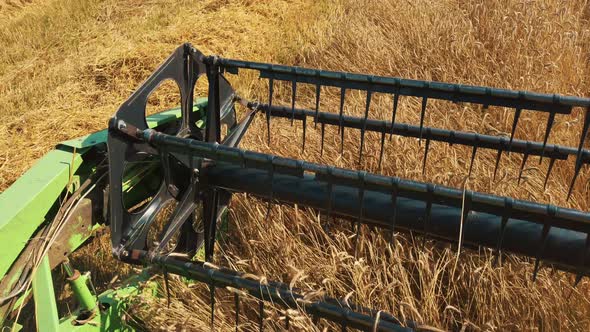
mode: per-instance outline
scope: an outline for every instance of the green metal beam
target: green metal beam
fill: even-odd
[[[56,301],[53,284],[50,264],[49,263],[49,259],[46,255],[42,260],[41,263],[34,276],[32,282],[33,293],[35,306],[35,312],[37,331],[44,332],[53,332],[58,330],[59,321]]]
[[[44,221],[47,214],[54,205],[57,199],[69,182],[70,174],[74,173],[82,163],[82,154],[86,151],[79,151],[74,156],[71,152],[57,149],[49,152],[0,196],[0,243],[9,244],[3,246],[0,258],[0,275],[4,276],[12,264],[29,241],[32,235]]]

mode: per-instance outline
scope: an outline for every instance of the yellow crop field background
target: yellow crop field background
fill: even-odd
[[[188,41],[203,53],[239,59],[326,69],[590,97],[590,5],[587,1],[475,0],[358,1],[216,0],[191,1],[87,0],[12,0],[0,4],[0,192],[7,188],[36,161],[59,142],[106,128],[108,119],[141,82],[179,45]],[[416,321],[424,331],[590,330],[590,288],[586,279],[573,289],[574,275],[544,267],[532,283],[533,260],[505,255],[501,264],[495,264],[491,250],[468,251],[401,233],[393,244],[386,235],[363,227],[355,256],[354,235],[347,223],[334,221],[330,233],[325,230],[326,217],[305,209],[275,205],[267,217],[265,203],[237,194],[230,207],[230,227],[226,238],[218,246],[214,264],[244,271],[264,279],[288,282],[307,292],[308,299],[323,293],[389,312],[400,319]],[[268,146],[264,120],[258,117],[242,144],[244,148],[346,167],[586,210],[590,209],[590,178],[588,170],[582,171],[570,200],[565,201],[573,170],[571,163],[557,163],[545,190],[542,185],[549,161],[530,160],[519,185],[517,179],[522,157],[504,156],[496,181],[492,179],[495,155],[491,150],[478,153],[471,177],[467,177],[471,149],[432,143],[424,174],[421,168],[425,148],[415,140],[396,137],[386,143],[382,170],[378,170],[379,137],[368,133],[362,165],[358,165],[359,133],[345,132],[345,152],[340,155],[340,139],[335,130],[327,129],[324,151],[320,155],[320,130],[308,123],[306,149],[301,151],[301,124],[291,127],[289,120],[272,122],[272,142]],[[128,319],[146,330],[209,330],[209,295],[206,285],[189,285],[172,277],[170,307],[165,298],[136,298]],[[481,109],[470,105],[430,103],[424,125],[499,135],[510,134],[514,111],[499,108]],[[103,234],[72,259],[79,269],[91,270],[100,287],[107,287],[115,275],[120,280],[133,271],[112,261],[108,234]],[[576,108],[570,117],[558,117],[548,142],[576,146],[584,112]],[[542,141],[547,115],[523,111],[515,137]],[[234,330],[233,295],[219,289],[215,323],[218,331]],[[265,83],[247,75],[239,80],[229,77],[239,94],[264,101],[268,92]],[[322,321],[315,325],[303,314],[290,311],[292,330],[319,331],[340,328]],[[420,99],[401,98],[399,121],[416,124],[419,120]],[[178,104],[172,87],[162,86],[148,108],[156,112]],[[245,301],[240,331],[258,330],[256,301]],[[267,306],[264,325],[267,330],[282,330],[286,312]],[[387,119],[391,111],[391,96],[376,96],[372,117]],[[345,113],[362,115],[365,94],[350,92]],[[321,106],[337,105],[340,91],[325,89]],[[297,102],[313,109],[314,91],[302,89]],[[277,87],[277,100],[289,104],[290,87]]]

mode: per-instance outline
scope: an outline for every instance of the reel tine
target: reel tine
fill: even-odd
[[[420,119],[420,127],[419,142],[421,145],[422,139],[422,135],[424,119],[427,105],[428,98],[427,97],[423,97],[422,101],[422,105]]]
[[[513,202],[513,198],[504,198],[504,208],[502,216],[500,228],[500,232],[495,252],[495,262],[498,262],[501,255],[501,249],[505,232],[506,226],[511,214]]]
[[[291,126],[292,126],[294,122],[295,109],[295,105],[297,86],[297,81],[294,79],[292,82],[292,89],[291,108]]]
[[[568,201],[572,193],[575,182],[580,171],[582,167],[582,160],[583,146],[587,136],[590,125],[590,108],[588,108],[585,114],[584,123],[577,154],[575,165],[575,169],[573,178],[568,191],[567,199]]]
[[[501,158],[504,145],[505,145],[505,139],[503,138],[501,138],[500,142],[500,146],[501,146],[498,150],[497,156],[496,158],[493,176],[493,180],[495,181],[497,174],[497,172]]]
[[[355,258],[357,255],[358,241],[360,234],[360,230],[362,225],[364,205],[365,184],[366,172],[364,171],[359,171],[357,174],[360,182],[359,195],[359,213],[358,218],[356,224],[356,232],[355,237],[354,246]]]
[[[392,188],[391,195],[392,207],[393,207],[392,211],[392,215],[390,227],[390,242],[392,242],[393,243],[395,239],[394,235],[396,220],[397,209],[396,206],[398,194],[399,184],[399,178],[392,178],[391,180]]]
[[[468,173],[468,177],[471,177],[473,167],[476,155],[477,149],[478,148],[477,143],[473,145],[471,157],[470,164]],[[479,139],[479,137],[476,133],[475,137],[476,143]]]
[[[529,150],[530,145],[531,144],[527,143],[527,147],[525,152],[523,155],[523,157],[519,172],[518,181],[517,183],[520,184],[524,167],[526,163],[529,156],[529,154],[527,153]]]
[[[398,105],[399,98],[399,94],[397,92],[393,97],[393,107],[391,125],[391,130],[389,139],[391,140],[393,135],[395,121]]]
[[[259,302],[259,331],[262,332],[264,329],[264,301],[262,298]],[[261,294],[262,296],[262,293]]]
[[[302,124],[302,152],[306,151],[305,150],[306,134],[306,130],[307,124],[306,126],[307,121],[307,117],[303,117]]]
[[[546,145],[551,132],[552,127],[554,123],[555,117],[556,114],[552,112],[549,115],[543,142],[543,146],[540,158],[539,159],[539,164],[541,164],[544,157]]]
[[[268,156],[267,157],[267,161],[270,166],[268,173],[268,187],[270,191],[268,204],[267,209],[266,219],[268,219],[269,218],[272,207],[273,198],[274,194],[274,190],[273,186],[274,182],[274,174],[275,168],[274,161],[275,157],[274,155],[270,155]]]
[[[285,310],[285,329],[288,331],[290,328],[290,320],[289,311],[287,310]]]
[[[465,232],[464,229],[464,225],[468,222],[469,214],[471,210],[471,208],[473,192],[468,190],[465,190],[463,202],[463,206],[461,214],[461,228],[460,235],[458,243],[458,247],[459,253],[461,249],[461,245],[463,242]]]
[[[325,131],[325,124],[323,123],[321,123],[321,144],[320,155],[323,156],[324,145]]]
[[[272,76],[269,80],[269,98],[268,107],[266,113],[266,119],[268,138],[268,145],[270,145],[271,134],[270,129],[270,120],[271,116],[270,115],[272,106],[272,102],[274,91],[274,79]]]
[[[169,282],[169,278],[168,273],[166,268],[163,268],[163,273],[164,281],[166,289],[167,301],[167,307],[170,308],[171,300],[171,296]]]
[[[215,330],[214,329],[215,305],[215,287],[213,281],[211,277],[212,273],[211,274],[212,270],[211,269],[209,273],[210,281],[209,287],[210,289],[210,295],[211,309],[210,314],[211,312],[211,331]]]
[[[583,278],[585,276],[581,274],[577,274],[574,281],[573,288],[576,288]],[[570,297],[572,293],[573,292],[570,292]]]
[[[316,84],[315,99],[315,112],[314,125],[317,126],[319,110],[320,110],[320,98],[321,90],[321,86],[318,82],[318,84]],[[320,76],[319,75],[319,71],[316,71],[316,75]]]
[[[431,183],[428,183],[427,188],[427,195],[424,224],[424,235],[428,234],[430,231],[430,224],[433,196],[435,185]],[[426,239],[426,236],[424,236],[424,239]]]
[[[547,239],[551,226],[551,220],[555,216],[557,209],[554,205],[547,205],[547,219],[550,219],[545,221],[543,228],[541,238],[541,244],[538,251],[535,259],[535,263],[532,280],[534,282],[536,279],[540,266],[540,261],[546,245]]]
[[[378,168],[380,172],[382,169],[382,161],[384,152],[384,148],[386,131],[386,122],[384,121],[382,122],[383,126],[383,131],[381,132],[380,151],[379,155]]]
[[[510,155],[513,140],[517,126],[522,110],[521,108],[516,108],[516,109],[513,122],[510,139],[509,143],[508,152]]]
[[[203,208],[205,239],[205,261],[211,261],[213,254],[214,247],[215,241],[215,237],[217,217],[218,195],[216,190],[212,189],[206,191],[203,200]]]
[[[328,196],[327,217],[329,219],[331,215],[332,211],[333,189],[332,179],[332,175],[334,168],[333,166],[328,166],[327,171],[327,176]],[[327,226],[326,228],[325,226],[324,231],[328,231]]]
[[[238,293],[237,290],[234,294],[234,298],[235,314],[235,328],[236,332],[238,331],[239,322],[240,304],[240,298]]]
[[[346,90],[343,86],[343,88],[341,88],[340,100],[339,119],[339,132],[341,136],[341,147],[340,151],[341,155],[343,153],[344,137],[343,115],[343,112],[345,100],[345,94]]]
[[[537,255],[536,259],[535,257],[535,262],[533,272],[532,281],[535,282],[540,268],[540,256],[543,250],[541,249],[540,249],[538,254]],[[548,225],[544,225],[543,231],[543,235],[541,235],[545,238],[546,237],[546,233],[548,233],[550,227]],[[544,239],[541,246],[544,247],[545,239]]]
[[[422,168],[423,168],[422,173],[423,176],[425,173],[425,168],[428,154],[430,143],[430,138],[429,136],[426,140],[425,149]]]
[[[366,102],[366,106],[363,123],[361,130],[360,146],[359,157],[359,165],[361,164],[364,144],[364,140],[366,128],[366,124],[368,117],[370,107],[372,92],[371,90],[367,90]]]
[[[312,321],[315,326],[319,325],[320,321],[320,317],[317,315],[313,315],[312,317]]]
[[[548,168],[548,170],[545,178],[544,183],[543,189],[545,190],[548,182],[549,177],[556,160],[555,158],[551,158],[550,161]]]

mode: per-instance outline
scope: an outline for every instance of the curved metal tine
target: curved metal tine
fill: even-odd
[[[389,140],[390,139],[391,141],[393,134],[397,110],[398,107],[399,95],[398,93],[395,93],[393,97],[393,107],[391,124],[391,128]]]
[[[316,85],[315,98],[315,111],[314,126],[317,126],[319,110],[320,110],[320,102],[321,86],[318,82]],[[316,74],[319,75],[319,71],[317,71]]]
[[[334,168],[334,167],[330,165],[330,166],[327,167],[327,176],[328,196],[327,217],[327,219],[329,219],[331,215],[332,211],[333,189],[332,176]],[[324,230],[327,234],[329,230],[327,226],[328,225],[324,226]]]
[[[423,168],[422,173],[422,175],[425,175],[425,168],[428,154],[430,145],[430,138],[429,136],[426,140],[425,149],[422,168]]]
[[[473,167],[477,150],[478,146],[477,145],[478,140],[479,142],[479,137],[476,133],[475,138],[475,143],[472,149],[472,153],[470,163],[468,174],[469,177],[471,177]]]
[[[517,126],[522,110],[521,108],[516,108],[513,122],[509,144],[508,149],[508,154],[510,154],[513,140]]]
[[[262,332],[264,329],[264,301],[262,298],[259,302],[259,331]]]
[[[396,220],[397,208],[396,208],[399,186],[399,179],[397,178],[393,178],[391,179],[392,185],[392,190],[391,194],[392,206],[393,207],[392,211],[392,215],[390,227],[390,243],[391,241],[394,245],[395,237],[394,233],[395,229]]]
[[[285,328],[288,332],[290,328],[290,320],[289,311],[287,310],[285,310]]]
[[[556,160],[555,158],[551,158],[549,164],[547,173],[545,177],[543,189],[545,190],[547,186],[548,180],[551,172]]]
[[[349,315],[350,307],[347,302],[346,305],[349,308],[343,308],[343,312],[344,310],[342,317],[343,315],[341,322],[341,331],[343,332],[347,331],[348,325],[348,321],[350,320]]]
[[[315,326],[318,326],[320,322],[320,318],[319,315],[312,315],[312,321]]]
[[[555,119],[556,113],[551,112],[549,115],[543,142],[543,147],[539,160],[539,164],[541,164],[544,157],[546,145],[551,132],[552,127]]]
[[[272,102],[274,91],[274,79],[271,75],[271,78],[269,78],[269,98],[268,107],[266,111],[266,121],[267,127],[268,141],[268,145],[270,145],[271,136],[270,127],[270,122],[271,114],[270,116],[272,106]]]
[[[293,81],[292,79],[292,85],[291,112],[291,126],[292,126],[294,122],[295,108],[296,95],[297,87],[297,82],[295,78]],[[293,71],[295,70],[293,67]]]
[[[358,240],[362,223],[363,217],[364,203],[365,185],[366,171],[359,171],[357,174],[360,182],[359,193],[359,213],[358,218],[356,224],[356,231],[354,243],[354,247],[355,257],[357,256]]]
[[[568,191],[567,200],[571,197],[574,185],[578,175],[582,167],[582,159],[583,149],[584,143],[588,134],[588,130],[590,129],[590,107],[586,111],[585,116],[584,123],[577,154],[575,165],[574,175]]]
[[[323,123],[321,123],[321,144],[320,155],[323,156],[324,145],[325,131],[325,124]]]
[[[460,237],[458,243],[458,248],[460,252],[460,247],[463,242],[465,231],[464,226],[465,228],[465,225],[468,221],[470,210],[471,212],[471,207],[473,192],[471,191],[466,190],[464,194],[463,207],[462,206],[461,221],[461,226]]]
[[[163,270],[164,284],[165,284],[167,300],[167,308],[170,308],[171,300],[171,295],[170,291],[169,278],[168,273],[166,268],[164,266]]]
[[[270,215],[273,202],[274,190],[273,186],[274,180],[274,173],[275,169],[274,162],[275,156],[273,155],[268,155],[267,157],[267,161],[270,165],[268,177],[269,184],[268,185],[270,191],[268,204],[267,209],[267,213],[265,219],[268,219]]]
[[[210,291],[211,312],[210,310],[211,317],[211,331],[214,331],[214,327],[215,307],[215,286],[211,278],[211,281],[209,285]]]
[[[497,156],[496,158],[493,176],[493,180],[495,181],[497,174],[499,164],[501,159],[503,148],[505,144],[505,142],[504,138],[501,138],[500,143],[500,147],[498,150]]]
[[[551,221],[555,215],[557,208],[552,205],[547,205],[547,217],[544,223],[541,238],[541,244],[535,258],[534,270],[533,271],[532,282],[536,281],[536,279],[539,269],[540,265],[541,257],[544,251],[546,245],[547,239],[551,226]]]
[[[530,147],[530,143],[527,143],[526,149],[524,155],[523,153],[523,157],[519,172],[518,181],[517,183],[520,184],[522,177],[523,170],[529,156],[528,152]]]
[[[344,135],[343,116],[343,112],[345,101],[345,96],[346,90],[343,86],[341,89],[340,98],[339,119],[339,129],[338,131],[341,136],[341,147],[340,151],[341,155],[343,153]]]
[[[507,223],[510,218],[513,204],[513,198],[504,198],[504,207],[501,222],[500,229],[500,233],[498,239],[497,245],[496,245],[494,265],[496,265],[500,261],[501,253],[501,249],[505,233]]]
[[[430,231],[430,224],[433,196],[435,185],[431,183],[427,183],[427,192],[426,207],[425,212],[424,231],[424,235],[428,234]],[[424,236],[423,239],[426,239],[426,236]]]
[[[208,189],[205,193],[203,197],[203,214],[205,237],[205,261],[211,261],[213,254],[214,247],[215,241],[215,237],[217,217],[218,197],[218,192],[214,189]]]
[[[382,161],[384,152],[384,148],[386,131],[386,123],[384,120],[382,123],[382,128],[380,146],[380,152],[379,154],[378,169],[380,173],[382,170]]]
[[[361,164],[363,151],[365,134],[366,130],[366,124],[368,117],[370,107],[372,92],[369,87],[367,91],[366,100],[366,106],[365,111],[364,118],[361,130],[360,144],[359,155],[359,165]]]
[[[238,332],[239,323],[240,305],[240,299],[238,291],[234,292],[234,297],[235,315],[235,328],[236,332]]]
[[[423,97],[422,101],[422,105],[420,119],[420,128],[419,143],[421,146],[422,138],[422,133],[424,120],[427,104],[428,97]]]
[[[304,116],[302,120],[302,153],[305,149],[306,137],[306,135],[307,119],[308,118]]]

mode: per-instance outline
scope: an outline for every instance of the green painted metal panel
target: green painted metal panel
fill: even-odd
[[[0,243],[10,245],[3,245],[2,252],[0,256],[0,275],[4,276],[11,265],[25,246],[34,232],[42,223],[46,215],[69,182],[70,174],[75,172],[83,161],[79,152],[74,157],[71,152],[57,149],[49,152],[0,196]]]
[[[52,278],[49,259],[46,255],[42,260],[40,265],[35,274],[32,281],[33,292],[35,307],[35,314],[37,325],[37,330],[41,332],[53,332],[58,330],[59,322]]]

